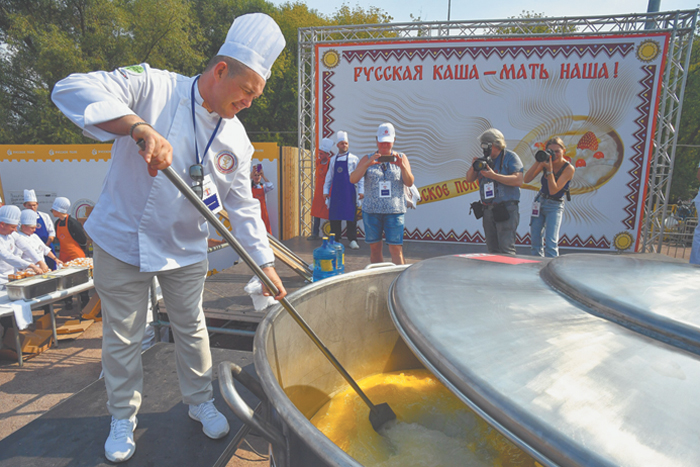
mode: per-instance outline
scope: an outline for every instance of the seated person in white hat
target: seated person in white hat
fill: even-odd
[[[33,210],[37,213],[39,217],[37,220],[35,234],[41,239],[44,244],[50,248],[53,254],[53,243],[55,236],[54,222],[51,216],[47,213],[38,211],[38,200],[35,191],[32,189],[24,189],[24,208]],[[47,263],[51,269],[55,269],[53,262],[48,255],[44,255],[48,258]]]
[[[25,238],[30,246],[32,251],[37,255],[51,259],[56,264],[64,264],[54,254],[51,250],[36,233],[37,226],[40,218],[38,213],[32,209],[24,209],[21,213],[18,232],[21,237]],[[28,252],[23,252],[22,259],[29,261],[34,257]]]
[[[258,13],[236,17],[223,45],[200,76],[191,78],[152,68],[146,63],[112,71],[72,75],[57,83],[51,96],[57,107],[89,136],[100,141],[114,140],[110,169],[99,198],[85,226],[94,244],[94,282],[103,307],[103,346],[102,357],[109,411],[112,416],[110,435],[105,443],[105,456],[112,462],[123,462],[135,453],[134,434],[142,400],[141,343],[145,326],[149,287],[154,276],[158,276],[175,340],[177,371],[184,403],[189,406],[188,417],[200,422],[206,436],[216,439],[225,437],[230,429],[226,418],[214,405],[212,383],[212,361],[202,303],[203,287],[207,272],[207,229],[205,219],[160,171],[170,166],[198,192],[216,193],[216,201],[227,210],[234,235],[279,290],[278,300],[287,294],[274,268],[274,257],[260,213],[260,203],[252,195],[250,178],[253,147],[237,115],[262,94],[273,64],[286,44],[280,28],[269,15]],[[142,140],[146,148],[140,150],[136,143]]]
[[[356,217],[358,201],[364,198],[364,180],[360,179],[356,184],[350,182],[350,175],[356,168],[360,158],[349,152],[349,140],[348,133],[344,131],[338,131],[336,137],[337,154],[331,158],[323,189],[324,196],[330,200],[328,208],[331,232],[335,234],[336,241],[340,241],[342,233],[342,220],[346,221],[346,231],[350,249],[360,249],[357,240],[357,224]]]
[[[13,205],[0,207],[0,284],[5,284],[8,280],[8,275],[28,268],[32,270],[37,274],[48,272],[48,268],[43,260],[43,256],[35,253],[32,249],[28,241],[17,233],[17,226],[20,222],[21,212],[19,208]],[[26,260],[22,258],[23,254],[27,254],[30,259]]]

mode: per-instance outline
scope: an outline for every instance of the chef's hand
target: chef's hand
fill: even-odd
[[[274,297],[277,301],[281,299],[287,295],[287,292],[283,285],[281,280],[277,274],[274,267],[267,267],[262,269],[262,270],[278,289],[279,293],[278,295]],[[263,296],[271,296],[271,293],[263,282]]]
[[[46,273],[50,271],[50,269],[45,262],[46,261],[39,261],[37,264],[41,271],[41,273]]]
[[[172,162],[172,154],[173,150],[171,145],[166,138],[161,135],[149,125],[138,125],[134,130],[132,135],[135,141],[138,143],[140,148],[139,153],[144,159],[148,166],[148,173],[154,178],[157,174],[158,170],[162,170],[170,166]]]
[[[34,264],[30,264],[28,267],[28,269],[30,269],[37,274],[41,274],[43,273],[40,267]]]
[[[210,248],[221,245],[222,244],[226,242],[223,240],[214,239],[208,238],[207,240],[207,244],[208,248]]]

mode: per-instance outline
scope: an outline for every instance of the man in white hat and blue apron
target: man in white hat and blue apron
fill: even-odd
[[[258,13],[238,17],[228,32],[225,43],[200,76],[191,78],[151,68],[146,63],[104,72],[72,75],[57,84],[51,96],[58,108],[92,138],[102,141],[114,139],[111,164],[101,195],[84,227],[94,243],[94,282],[102,302],[103,322],[103,344],[102,359],[112,421],[104,455],[114,463],[128,460],[135,451],[134,435],[142,390],[141,343],[146,323],[148,292],[152,277],[158,277],[175,340],[177,370],[184,404],[189,405],[189,417],[202,423],[205,435],[216,440],[229,434],[228,421],[213,405],[211,353],[202,306],[203,286],[207,271],[207,222],[160,171],[170,166],[199,193],[209,193],[205,201],[214,210],[221,206],[227,210],[235,237],[280,290],[278,299],[287,294],[274,268],[274,257],[260,213],[260,203],[252,196],[249,175],[254,150],[236,113],[249,107],[262,93],[274,63],[286,44],[280,29],[271,17]],[[143,141],[146,148],[140,151],[135,142]]]
[[[356,217],[358,201],[364,198],[364,180],[360,180],[357,184],[350,183],[350,175],[356,168],[360,158],[349,152],[349,140],[348,133],[344,131],[338,131],[336,135],[336,145],[339,152],[331,158],[323,189],[324,196],[330,201],[328,207],[331,232],[335,234],[336,241],[340,241],[342,232],[342,220],[346,221],[346,232],[350,249],[360,249],[357,240],[357,224]]]
[[[24,189],[24,206],[26,209],[30,209],[36,212],[38,216],[36,224],[36,229],[34,233],[39,237],[46,246],[50,248],[52,253],[56,253],[53,249],[53,242],[56,235],[52,217],[47,213],[38,211],[38,200],[34,189]],[[50,269],[56,269],[56,264],[50,257],[46,256],[45,260]]]

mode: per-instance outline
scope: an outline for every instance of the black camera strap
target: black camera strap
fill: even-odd
[[[572,165],[567,161],[565,160],[563,165],[562,166],[554,175],[555,182],[556,180],[557,182],[559,178],[568,165]],[[567,199],[567,201],[571,201],[571,197],[570,192],[568,186],[565,192]],[[553,196],[551,194],[551,192],[549,196]]]

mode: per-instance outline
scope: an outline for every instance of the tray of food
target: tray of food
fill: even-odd
[[[63,264],[63,268],[75,268],[73,267],[82,268],[88,268],[90,277],[92,277],[93,267],[93,258],[77,258]]]
[[[57,290],[58,278],[46,274],[42,274],[13,281],[6,284],[7,293],[10,300],[29,300],[53,292]]]
[[[72,268],[65,268],[54,271],[47,274],[49,276],[58,278],[57,290],[64,290],[88,282],[90,278],[90,272],[88,268],[70,267]]]

